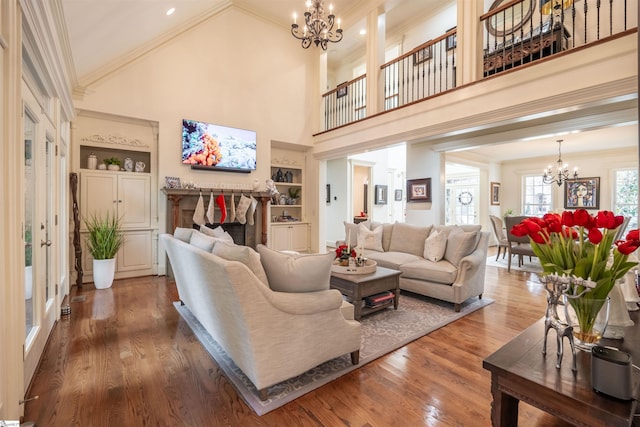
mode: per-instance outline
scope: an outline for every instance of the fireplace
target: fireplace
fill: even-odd
[[[232,236],[236,244],[249,246],[255,249],[258,243],[267,244],[268,220],[268,204],[271,198],[268,193],[228,190],[223,191],[217,190],[212,192],[208,189],[202,193],[205,198],[205,207],[208,202],[210,195],[216,196],[222,194],[225,198],[226,207],[231,206],[231,195],[233,194],[237,204],[241,195],[252,196],[259,202],[255,211],[253,225],[236,222],[224,222],[221,227]],[[200,193],[199,189],[173,189],[163,188],[162,190],[167,196],[167,220],[166,229],[168,233],[173,233],[176,227],[191,228],[200,228],[193,221],[193,216]],[[216,206],[213,224],[207,224],[214,228],[220,225],[220,211]]]

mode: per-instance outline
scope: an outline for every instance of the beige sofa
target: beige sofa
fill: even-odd
[[[481,231],[480,225],[444,226],[420,226],[403,223],[384,224],[366,221],[357,225],[345,222],[345,240],[350,239],[351,246],[363,248],[365,256],[376,261],[378,265],[400,271],[400,288],[409,291],[453,303],[455,311],[460,311],[462,303],[468,299],[477,296],[481,298],[484,288],[485,271],[489,233]]]
[[[353,364],[358,364],[362,328],[359,322],[345,319],[344,312],[353,320],[353,307],[344,301],[339,291],[329,289],[330,267],[332,256],[326,264],[324,255],[301,260],[318,266],[321,261],[328,273],[320,277],[319,282],[323,290],[302,289],[298,292],[280,292],[272,290],[259,254],[251,248],[227,243],[194,230],[178,228],[173,235],[163,233],[160,237],[172,267],[180,299],[255,386],[262,400],[267,399],[267,388],[304,372],[328,360],[350,353]],[[290,258],[291,264],[300,260]]]

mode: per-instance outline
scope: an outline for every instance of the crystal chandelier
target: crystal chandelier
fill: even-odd
[[[558,147],[559,156],[557,162],[556,172],[551,171],[551,164],[544,170],[543,181],[546,184],[557,183],[558,186],[561,186],[566,180],[571,179],[569,174],[568,165],[562,161],[561,156],[561,144],[563,140],[557,140],[559,148]],[[572,179],[578,179],[577,167],[573,171]]]
[[[291,32],[294,37],[302,41],[302,47],[306,50],[313,42],[317,46],[319,46],[326,51],[328,42],[338,43],[343,36],[340,26],[340,19],[337,20],[337,30],[333,30],[335,18],[332,5],[329,6],[329,14],[325,20],[324,15],[324,1],[320,0],[307,0],[306,4],[307,10],[304,14],[304,26],[301,31],[296,21],[298,17],[294,12]]]

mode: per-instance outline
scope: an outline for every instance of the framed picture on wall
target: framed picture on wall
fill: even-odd
[[[457,33],[454,33],[454,34],[447,36],[446,40],[445,45],[447,51],[451,50],[457,47]],[[447,33],[455,29],[456,29],[456,27],[452,27],[446,31]]]
[[[431,202],[431,178],[426,178],[420,179],[407,180],[407,202]]]
[[[429,46],[421,49],[417,51],[413,54],[413,60],[414,66],[416,66],[432,58],[432,47],[431,45]]]
[[[599,201],[600,177],[588,177],[586,178],[570,179],[565,181],[565,198],[564,207],[567,209],[577,209],[581,208],[586,209],[599,209]]]
[[[375,204],[376,204],[380,205],[387,204],[387,185],[375,185]]]
[[[500,193],[501,187],[500,183],[496,182],[491,182],[490,192],[491,201],[491,205],[500,205],[500,198],[501,194]]]

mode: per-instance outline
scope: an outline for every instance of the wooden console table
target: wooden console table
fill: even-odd
[[[491,372],[491,388],[493,399],[491,414],[493,426],[518,426],[518,404],[521,400],[574,425],[585,426],[632,426],[640,394],[640,371],[633,369],[633,388],[636,399],[631,401],[622,401],[595,392],[591,386],[591,353],[577,350],[577,373],[573,373],[569,346],[565,339],[565,355],[560,369],[556,369],[556,341],[555,332],[551,331],[548,336],[546,357],[541,354],[544,338],[544,319],[541,319],[483,361],[483,367]],[[633,363],[637,366],[640,361],[640,311],[629,313],[636,325],[625,328],[624,340],[615,340],[605,339],[602,344],[618,348],[631,354]]]
[[[561,51],[565,49],[565,42],[569,35],[565,28],[556,28],[555,29],[546,31],[526,37],[521,40],[516,38],[507,40],[508,44],[503,44],[492,51],[485,54],[483,68],[485,77],[520,65],[525,64]]]
[[[167,232],[172,232],[178,227],[185,227],[185,222],[182,211],[182,202],[189,200],[191,205],[195,206],[195,202],[200,194],[200,189],[171,189],[166,187],[161,190],[167,196],[167,200],[171,203],[167,205]],[[257,192],[233,190],[227,190],[213,189],[213,196],[221,195],[230,196],[235,193],[236,201],[243,194],[246,196],[252,196],[258,200],[261,206],[261,243],[265,245],[267,244],[269,216],[267,207],[272,197],[265,192]],[[202,194],[208,196],[212,193],[212,189],[202,189]]]

